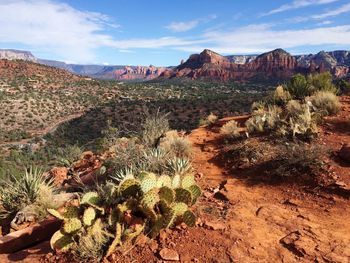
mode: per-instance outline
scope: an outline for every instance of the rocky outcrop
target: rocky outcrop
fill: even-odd
[[[225,81],[234,80],[243,81],[257,77],[266,79],[269,78],[276,78],[281,79],[290,77],[294,73],[297,66],[297,60],[288,53],[281,49],[279,49],[265,53],[244,64],[233,63],[229,58],[220,55],[210,50],[205,50],[199,54],[191,55],[189,59],[184,63],[175,68],[173,71],[166,71],[160,76],[166,78],[183,77],[187,77],[193,79],[210,79],[220,81]]]
[[[98,73],[98,77],[100,78],[107,79],[113,79],[125,81],[130,80],[150,80],[159,77],[161,73],[165,71],[167,69],[162,67],[156,67],[151,65],[149,66],[127,66],[121,67],[117,69],[108,70],[103,72]],[[97,74],[95,74],[94,77],[97,77]]]
[[[28,61],[37,62],[37,58],[34,56],[33,56],[31,52],[27,51],[18,50],[10,49],[0,49],[0,59],[15,60],[24,60]]]
[[[282,49],[278,49],[256,56],[223,56],[207,49],[199,54],[191,55],[188,60],[172,70],[166,70],[161,74],[161,78],[179,78],[184,77],[192,79],[207,79],[221,81],[245,81],[253,79],[267,79],[265,80],[276,79],[281,80],[286,79],[296,73],[312,73],[329,71],[337,78],[343,78],[349,74],[350,56],[348,51],[340,51],[326,52],[322,51],[316,54],[293,56]]]

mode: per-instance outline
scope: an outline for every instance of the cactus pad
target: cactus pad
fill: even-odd
[[[139,194],[140,190],[140,185],[138,181],[134,179],[126,179],[121,183],[119,187],[119,191],[123,197],[128,198],[126,197],[132,196],[136,196]]]
[[[159,196],[157,192],[155,191],[148,191],[143,197],[141,200],[142,207],[143,206],[148,207],[153,209],[153,208],[158,201],[159,203]]]
[[[180,203],[175,203],[172,207],[172,208],[174,211],[176,216],[181,216],[188,210],[188,206],[184,203],[178,202]]]
[[[172,179],[172,186],[173,188],[177,188],[181,186],[181,176],[179,174],[175,174]]]
[[[176,195],[176,199],[175,197],[176,202],[182,202],[188,205],[192,203],[192,196],[190,191],[182,188],[177,188],[176,190],[175,188]]]
[[[73,206],[67,206],[69,207],[65,207],[65,211],[64,211],[63,215],[65,219],[76,218],[80,217],[79,216],[79,207]]]
[[[200,197],[202,192],[201,191],[200,187],[196,185],[193,185],[191,186],[187,189],[191,192],[192,198],[192,204],[194,204],[199,197]]]
[[[100,202],[101,201],[99,197],[97,192],[88,192],[86,193],[82,196],[81,201],[80,203],[83,204],[91,204],[98,205]]]
[[[190,227],[196,226],[195,225],[196,221],[196,217],[193,212],[192,212],[188,210],[189,211],[187,211],[182,215],[182,219],[185,224]]]
[[[57,210],[53,209],[47,209],[48,213],[57,218],[57,219],[64,220],[64,216],[60,214]]]
[[[82,224],[80,220],[77,218],[70,218],[72,219],[65,220],[63,225],[63,229],[64,233],[70,234],[74,233],[78,231],[82,228]]]
[[[157,180],[154,178],[146,178],[141,181],[141,189],[143,193],[146,193],[152,189],[157,187]]]
[[[141,172],[139,175],[139,177],[141,181],[149,179],[153,180],[157,180],[157,176],[153,173],[147,172]]]
[[[172,204],[170,203],[174,202],[175,196],[175,191],[172,189],[166,186],[164,186],[159,189],[159,195],[160,199],[165,201],[169,204]]]
[[[89,226],[91,226],[93,222],[96,217],[96,212],[94,208],[90,207],[86,208],[88,209],[85,209],[83,216],[83,221],[84,225]]]
[[[188,188],[193,185],[195,184],[195,179],[193,175],[191,174],[187,174],[189,175],[185,175],[182,180],[182,187],[184,188]]]
[[[50,243],[52,249],[57,249],[62,251],[66,251],[72,246],[73,242],[73,241],[70,235],[67,235],[62,232],[62,230],[58,230],[60,231],[55,232],[51,238]]]
[[[158,177],[157,182],[157,187],[159,188],[163,186],[172,187],[172,178],[170,176],[166,175],[160,175],[162,176]]]

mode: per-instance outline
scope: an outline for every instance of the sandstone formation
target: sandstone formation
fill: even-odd
[[[256,56],[228,56],[226,57],[205,48],[205,50],[199,54],[191,55],[187,61],[172,69],[165,70],[161,75],[162,78],[179,78],[184,77],[192,79],[205,79],[221,81],[245,81],[253,79],[263,79],[267,80],[274,79],[281,80],[286,79],[296,73],[312,73],[329,71],[337,78],[344,78],[349,74],[350,58],[350,53],[347,51],[340,51],[326,52],[322,51],[315,55],[311,55],[293,56],[282,49],[278,49]]]

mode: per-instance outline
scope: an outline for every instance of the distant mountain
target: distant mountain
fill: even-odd
[[[222,81],[245,81],[255,79],[262,79],[267,80],[274,79],[281,80],[286,79],[296,73],[311,73],[329,71],[337,78],[341,78],[348,77],[350,72],[350,51],[334,51],[328,52],[322,51],[316,54],[302,55],[298,55],[294,56],[282,49],[278,49],[258,55],[253,55],[223,56],[211,50],[206,49],[199,54],[192,54],[189,59],[173,69],[164,71],[159,78],[179,78],[202,79]]]
[[[72,73],[102,79],[128,80],[134,80],[138,81],[147,80],[153,79],[159,76],[166,68],[162,67],[148,66],[134,66],[114,65],[110,66],[100,65],[89,65],[69,64],[64,62],[52,60],[40,59],[35,57],[31,52],[11,49],[0,49],[0,59],[15,60],[22,60],[34,62],[45,65],[57,68],[66,70]]]
[[[38,59],[34,56],[33,56],[31,52],[27,51],[18,50],[12,49],[0,49],[0,59],[17,60],[24,60],[28,61],[37,62]]]
[[[101,65],[88,65],[70,64],[59,61],[41,59],[37,58],[27,51],[14,50],[10,49],[0,49],[0,59],[5,59],[12,60],[17,59],[30,61],[66,70],[73,73],[86,76],[103,79],[112,79],[126,81],[132,80],[137,81],[151,80],[158,77],[165,78],[177,78],[204,79],[222,81],[245,81],[253,79],[261,79],[268,80],[272,79],[283,80],[298,72],[307,73],[330,71],[334,77],[341,78],[350,78],[350,51],[343,50],[326,52],[322,51],[316,54],[300,55],[292,55],[282,49],[278,49],[258,55],[237,55],[223,56],[213,51],[206,49],[199,54],[194,54],[190,56],[188,60],[175,67],[136,66],[114,65],[109,66]]]

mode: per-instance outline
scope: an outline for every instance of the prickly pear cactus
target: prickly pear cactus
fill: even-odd
[[[71,236],[66,234],[61,230],[56,231],[51,238],[50,243],[51,248],[55,250],[56,249],[62,251],[67,251],[73,244],[73,240]]]
[[[94,208],[90,207],[89,207],[85,209],[83,216],[83,222],[85,226],[91,226],[96,217],[96,212]]]
[[[187,174],[189,175],[185,175],[182,179],[182,182],[181,183],[183,188],[188,188],[193,185],[195,185],[195,179],[193,175],[191,174]]]
[[[172,186],[172,178],[170,176],[166,175],[160,175],[162,176],[158,177],[157,182],[157,187],[160,188],[164,186],[169,187],[171,188]]]
[[[141,181],[141,189],[143,193],[146,193],[152,189],[157,187],[157,180],[154,178],[146,178]]]
[[[126,198],[132,196],[136,196],[140,193],[141,187],[140,189],[140,184],[137,180],[133,179],[126,179],[121,183],[119,187],[119,191],[122,196]]]
[[[190,205],[192,202],[192,196],[190,191],[186,189],[180,188],[176,188],[178,189],[175,189],[176,194],[175,201],[178,202],[182,202],[188,205]]]
[[[159,194],[157,192],[152,190],[153,191],[148,191],[143,197],[141,200],[141,205],[145,207],[152,208],[156,205],[156,203],[160,201]]]
[[[89,204],[98,205],[101,201],[99,197],[97,192],[88,192],[84,194],[81,199],[80,203],[83,204]]]
[[[175,199],[175,192],[172,188],[165,186],[164,186],[159,189],[159,197],[160,199],[165,201],[169,204],[171,204]]]
[[[182,216],[182,220],[187,226],[191,227],[195,226],[196,221],[196,217],[192,211],[187,210]]]
[[[65,219],[63,215],[60,214],[57,210],[53,209],[47,209],[48,213],[57,218],[58,219],[63,220]]]
[[[77,218],[71,218],[66,220],[65,220],[63,225],[63,229],[64,233],[68,234],[72,234],[78,231],[82,228],[82,222]]]
[[[188,189],[190,192],[192,196],[192,204],[194,204],[201,195],[201,193],[202,193],[200,188],[198,187],[200,186],[194,185],[190,186]]]
[[[172,182],[172,186],[173,188],[177,188],[181,186],[181,176],[179,174],[175,174],[173,177]]]

